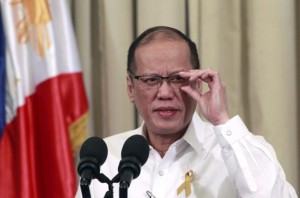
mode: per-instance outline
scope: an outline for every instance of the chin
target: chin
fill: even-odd
[[[169,123],[166,125],[167,124],[161,125],[159,125],[155,127],[160,134],[173,134],[178,133],[178,132],[183,130],[183,126],[182,128],[183,125],[178,125],[178,121],[176,124],[176,125]]]

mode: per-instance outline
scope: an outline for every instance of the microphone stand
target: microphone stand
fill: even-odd
[[[120,173],[118,173],[112,180],[111,182],[114,183],[118,183],[119,181],[119,198],[127,198],[128,196],[128,190],[129,186],[127,182],[126,181],[122,181],[121,183],[120,178]]]
[[[108,185],[108,190],[105,195],[104,198],[113,198],[113,183],[116,183],[120,182],[120,174],[118,173],[111,181],[108,177],[101,173],[97,173],[94,177],[95,178],[100,182],[103,183],[107,183]],[[91,198],[89,187],[90,186],[86,183],[83,183],[80,185],[81,189],[83,198]],[[127,182],[124,181],[123,184],[120,183],[120,198],[127,198],[127,192],[128,186]]]
[[[106,193],[104,197],[105,198],[113,198],[113,182],[109,179],[103,174],[101,173],[97,173],[99,174],[95,175],[95,178],[102,183],[107,183],[108,185],[108,189],[109,189]]]
[[[81,186],[82,197],[85,198],[91,198],[89,187],[88,185],[82,185],[81,183],[80,188]]]
[[[127,182],[126,181],[122,181],[121,183],[120,181],[119,188],[119,194],[120,198],[127,198],[128,196],[128,187],[129,187]]]

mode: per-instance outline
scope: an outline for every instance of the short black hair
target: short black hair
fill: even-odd
[[[165,26],[157,26],[148,29],[141,34],[141,35],[136,38],[130,46],[128,51],[127,64],[127,70],[130,74],[135,72],[135,52],[138,47],[142,45],[147,44],[155,40],[162,39],[173,41],[179,40],[185,41],[188,45],[190,50],[191,58],[190,56],[192,66],[195,70],[200,68],[200,62],[197,50],[196,44],[188,37],[180,31],[174,28]]]

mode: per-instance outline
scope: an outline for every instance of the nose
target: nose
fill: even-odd
[[[169,82],[167,80],[163,80],[161,83],[161,85],[158,89],[157,97],[160,99],[165,100],[172,99],[174,96],[174,90],[171,86]]]

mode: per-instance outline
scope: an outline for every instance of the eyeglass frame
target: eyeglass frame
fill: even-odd
[[[127,71],[128,75],[137,80],[137,81],[140,80],[145,86],[145,88],[153,89],[155,88],[157,89],[161,87],[164,80],[166,80],[166,81],[170,87],[177,89],[179,89],[184,86],[188,86],[190,85],[190,81],[182,77],[178,74],[173,74],[174,75],[164,77],[156,74],[151,74],[137,75],[129,71]],[[158,79],[159,80],[157,84],[151,85],[147,84],[144,80],[140,79],[142,77],[148,77],[146,76],[153,77],[154,77]],[[178,83],[181,84],[179,87],[173,86],[175,85],[174,82],[172,82],[176,77],[180,77],[181,79],[186,80],[184,81],[189,83],[185,85],[181,85],[185,83]]]

